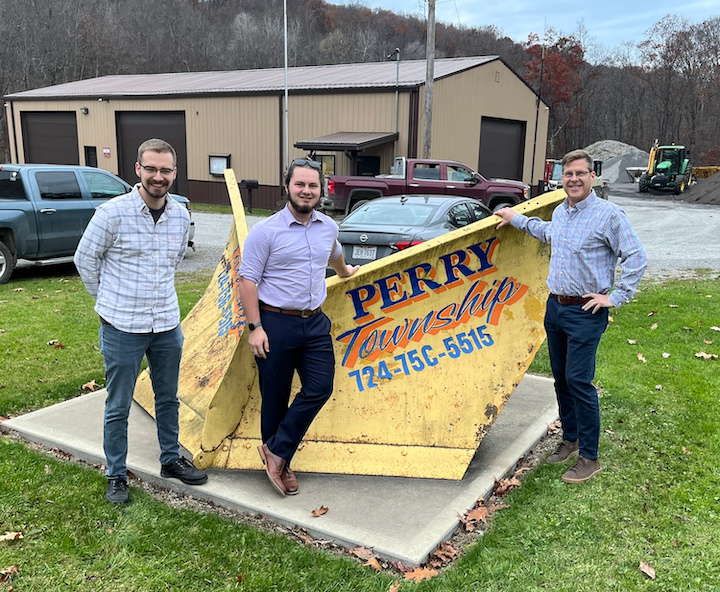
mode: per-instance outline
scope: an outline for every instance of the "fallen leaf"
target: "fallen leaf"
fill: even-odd
[[[395,582],[388,588],[387,592],[398,592],[400,589],[400,582]]]
[[[81,389],[84,390],[94,391],[98,389],[99,387],[94,379],[93,380],[82,385]]]
[[[35,300],[39,299],[39,296],[35,295],[33,295],[32,294],[31,299]]]
[[[369,561],[373,557],[377,557],[372,549],[373,548],[367,548],[359,546],[351,548],[350,553],[365,561]]]
[[[609,323],[613,323],[614,321],[614,317],[612,315],[608,315],[608,321]]]
[[[0,329],[0,334],[4,333],[7,331],[1,328]]]
[[[684,447],[682,447],[682,450],[683,454],[690,455],[692,455],[692,452],[686,448]]]
[[[24,288],[21,287],[13,289],[14,292],[21,292],[25,291]]]
[[[713,326],[709,328],[712,330],[715,331],[720,331],[720,327],[714,326]]]
[[[370,567],[378,572],[382,572],[382,567],[379,563],[377,559],[378,558],[372,557],[371,559],[367,561],[364,565],[368,567]]]
[[[670,307],[668,308],[678,308],[678,305],[672,304],[667,305]]]
[[[557,421],[547,425],[547,433],[550,435],[554,435],[559,433],[562,428],[561,422],[558,419]]]
[[[664,359],[665,357],[665,359],[670,357],[670,353],[664,352],[661,354]]]
[[[653,323],[653,325],[651,325],[650,329],[653,330],[657,329],[658,325],[657,323]]]
[[[605,432],[610,435],[614,435],[614,431],[610,429],[606,429]]]
[[[510,507],[508,504],[500,504],[498,505],[490,506],[489,509],[491,511],[498,511],[504,509],[506,509]]]
[[[641,561],[639,565],[639,569],[652,580],[656,579],[655,569],[649,564],[643,561]]]
[[[706,295],[706,298],[712,298],[712,295]]]
[[[655,390],[659,391],[663,390],[663,388],[661,384],[655,385]]]
[[[653,316],[655,315],[657,311],[653,311],[655,310],[648,312],[648,316]]]
[[[485,507],[480,507],[467,512],[467,519],[476,522],[482,521],[480,522],[486,523],[489,515],[489,510]]]
[[[4,535],[0,536],[0,540],[7,541],[11,541],[20,539],[24,538],[21,532],[16,532],[6,531]]]
[[[632,339],[628,339],[627,342],[632,345],[637,344],[637,340]]]
[[[494,495],[503,495],[510,491],[514,487],[520,486],[520,481],[514,477],[509,479],[503,479],[499,482],[496,481],[495,484]]]
[[[65,345],[57,339],[53,339],[46,344],[49,346],[53,346],[57,348],[65,348]]]
[[[684,326],[681,328],[685,331],[691,331],[694,330],[690,327]]]
[[[418,582],[430,579],[438,575],[438,573],[436,570],[428,568],[416,568],[410,571],[409,571],[404,574],[405,579],[412,580]]]
[[[647,362],[647,361],[641,352],[637,354],[637,359],[643,362],[643,363]]]
[[[403,565],[401,561],[396,561],[398,562],[392,562],[392,564],[396,569],[402,573],[406,573],[413,570],[414,568],[407,567]]]
[[[719,357],[715,354],[709,354],[701,351],[695,354],[695,357],[701,358],[707,360],[713,359],[717,359]]]
[[[312,510],[312,512],[311,512],[314,517],[318,517],[323,515],[327,513],[329,510],[326,506],[321,506],[320,508]]]
[[[709,345],[713,343],[713,340],[703,340],[704,343]]]
[[[243,579],[243,575],[242,573],[238,573],[236,579],[238,583],[242,583]]]
[[[44,473],[48,475],[52,473],[52,469],[48,466],[50,465],[44,465]]]
[[[10,581],[10,577],[15,574],[19,573],[19,566],[16,564],[9,567],[0,570],[0,584],[4,584]]]
[[[454,547],[450,541],[445,541],[438,544],[432,555],[431,562],[430,562],[433,567],[442,567],[449,564],[452,561],[459,556],[459,551]]]

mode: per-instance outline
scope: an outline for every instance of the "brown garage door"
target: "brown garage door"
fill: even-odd
[[[479,160],[478,170],[484,177],[522,180],[523,161],[525,138],[526,122],[513,120],[499,119],[483,117],[481,125]]]
[[[187,162],[185,112],[117,112],[116,117],[116,127],[118,134],[119,175],[127,182],[133,184],[139,181],[135,172],[135,164],[137,157],[137,148],[146,140],[152,138],[159,138],[168,142],[175,148],[178,158],[178,175],[170,191],[187,196],[188,191],[187,174]]]
[[[21,119],[25,158],[25,163],[79,165],[78,134],[77,130],[76,113],[72,112],[22,112]]]

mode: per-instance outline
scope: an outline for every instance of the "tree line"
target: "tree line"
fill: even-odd
[[[693,150],[693,164],[720,164],[720,16],[693,25],[681,17],[669,15],[646,30],[644,38],[636,47],[626,45],[598,55],[597,46],[582,22],[571,35],[549,30],[542,38],[532,34],[526,43],[516,43],[494,26],[475,28],[440,23],[436,24],[436,58],[499,54],[549,104],[548,157],[604,139],[615,139],[648,150],[653,141],[684,143]],[[284,61],[283,0],[28,0],[3,0],[0,4],[0,94],[5,94],[105,75],[252,69],[282,67]],[[321,0],[294,0],[288,3],[288,61],[290,66],[381,61],[397,47],[403,59],[425,59],[425,21],[417,16],[367,8],[361,4],[333,5]],[[9,159],[5,112],[0,113],[0,158]]]

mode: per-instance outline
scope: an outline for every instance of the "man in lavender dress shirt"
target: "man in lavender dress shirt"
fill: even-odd
[[[632,299],[647,264],[647,257],[641,243],[621,208],[596,196],[591,186],[595,176],[592,159],[586,151],[576,150],[565,155],[562,161],[563,170],[562,183],[568,198],[554,210],[551,221],[546,222],[536,217],[529,218],[509,208],[504,208],[495,213],[502,219],[498,228],[509,224],[546,243],[551,244],[551,258],[547,284],[551,292],[547,304],[545,322],[550,360],[563,430],[563,441],[548,459],[548,463],[560,463],[578,456],[577,462],[561,477],[566,483],[582,483],[601,471],[598,456],[600,413],[597,392],[592,382],[595,372],[597,347],[607,326],[609,308],[620,306]],[[621,271],[619,278],[615,283],[615,271],[619,260]]]
[[[298,494],[297,480],[290,466],[291,461],[310,424],[332,394],[335,362],[329,319],[320,308],[326,297],[325,272],[328,262],[342,279],[351,276],[360,267],[346,265],[338,239],[338,227],[331,218],[315,210],[320,198],[322,183],[320,163],[302,158],[293,161],[284,180],[288,199],[286,207],[253,227],[245,240],[238,291],[248,323],[250,349],[256,357],[262,401],[261,412],[261,434],[263,443],[258,450],[272,485],[282,496]],[[302,388],[288,407],[295,370],[299,376]]]

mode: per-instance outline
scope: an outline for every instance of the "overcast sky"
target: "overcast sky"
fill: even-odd
[[[535,2],[528,0],[498,0],[484,2],[480,0],[436,0],[436,19],[445,23],[473,27],[495,25],[507,36],[521,43],[527,41],[528,34],[535,33],[541,36],[545,28],[553,28],[565,34],[571,34],[577,30],[578,21],[582,19],[591,37],[606,49],[611,50],[617,49],[625,42],[636,44],[644,38],[645,31],[669,13],[685,17],[693,23],[701,22],[709,17],[720,16],[720,2],[716,0],[686,0],[682,2],[639,2],[635,0],[607,0],[603,2],[558,0]],[[354,0],[373,9],[379,7],[396,12],[408,13],[424,18],[426,7],[425,0]],[[349,4],[351,0],[327,0],[335,4]]]

